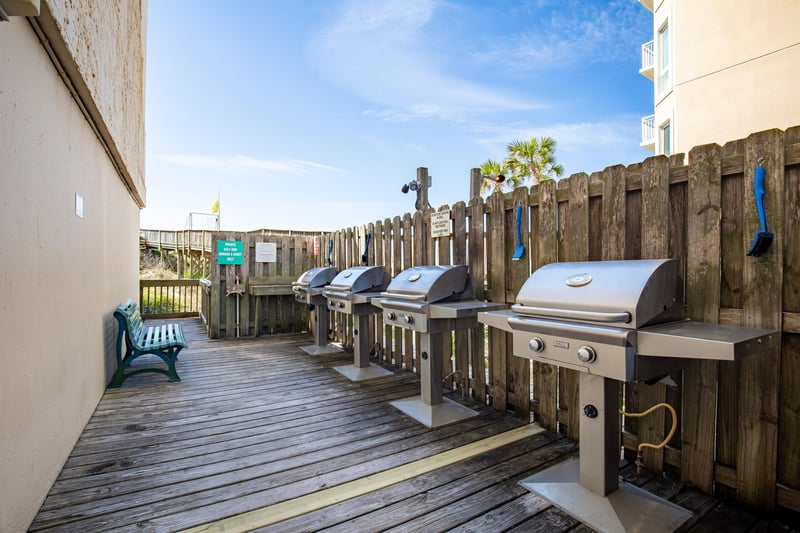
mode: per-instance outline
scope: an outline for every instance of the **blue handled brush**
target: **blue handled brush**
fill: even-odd
[[[755,170],[754,187],[755,199],[760,222],[760,231],[756,232],[747,255],[750,256],[758,257],[767,252],[774,238],[774,233],[768,231],[764,204],[765,188],[764,184],[765,180],[765,169],[760,163]]]
[[[333,245],[334,245],[333,240],[330,240],[328,257],[327,260],[329,266],[332,266],[331,255],[332,257]]]
[[[525,252],[525,248],[522,242],[521,224],[522,212],[522,205],[518,205],[516,212],[516,224],[517,244],[512,260],[519,260],[523,257]]]
[[[371,232],[368,232],[366,238],[366,242],[364,252],[361,257],[362,262],[365,266],[368,262],[368,252],[369,246],[371,239]]]

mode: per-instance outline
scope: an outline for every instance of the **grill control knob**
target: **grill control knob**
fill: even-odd
[[[343,308],[345,307],[345,303],[343,302],[339,302],[338,305],[339,308]]]
[[[405,315],[404,318],[405,323],[410,324],[412,324],[414,321],[414,317],[411,315]]]
[[[529,340],[529,348],[534,352],[541,352],[544,350],[545,346],[544,340],[538,337],[535,337]]]
[[[596,361],[596,351],[592,347],[588,346],[581,346],[577,352],[577,356],[579,360],[585,363],[590,363]]]
[[[389,320],[394,320],[396,319],[396,315],[395,312],[391,311],[390,311],[386,313],[386,318]]]

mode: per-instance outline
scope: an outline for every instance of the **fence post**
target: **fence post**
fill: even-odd
[[[762,257],[747,257],[743,269],[743,326],[782,329],[783,270],[784,134],[778,130],[769,130],[750,135],[747,139],[745,149],[744,241],[747,250],[754,235],[760,228],[752,186],[756,167],[763,158],[768,226],[775,236],[771,246]],[[781,346],[780,333],[776,347],[739,360],[739,429],[737,467],[737,501],[764,511],[772,511],[775,507],[777,472],[778,416],[778,386],[780,379],[780,360]]]
[[[482,182],[482,173],[480,168],[472,168],[470,171],[470,200],[480,197],[480,193]]]
[[[558,208],[556,199],[557,189],[555,180],[545,180],[535,187],[531,196],[531,203],[536,203],[536,209],[531,212],[531,225],[530,246],[529,250],[532,270],[536,270],[545,264],[558,261],[558,219],[557,214]],[[541,426],[553,431],[557,431],[558,375],[558,370],[556,366],[532,360],[533,384],[534,399],[538,401],[537,421]]]
[[[495,192],[489,200],[488,255],[486,264],[491,265],[488,275],[490,283],[489,289],[492,300],[498,302],[506,302],[506,234],[504,196],[501,192]],[[489,328],[490,360],[489,392],[492,399],[492,407],[503,411],[507,409],[507,362],[510,334],[495,328]]]
[[[688,247],[687,256],[686,300],[689,316],[693,319],[717,324],[719,317],[721,250],[720,238],[721,224],[721,149],[716,143],[694,148],[689,152],[687,226]],[[682,416],[683,414],[681,480],[688,481],[710,495],[713,489],[714,445],[716,410],[716,385],[718,370],[718,362],[710,361],[693,361],[684,369]],[[643,439],[645,432],[640,431],[640,435]]]
[[[469,269],[476,281],[476,298],[484,300],[484,284],[486,275],[484,266],[485,248],[484,203],[480,196],[474,196],[470,198],[469,211]],[[479,323],[476,327],[471,330],[471,347],[472,387],[475,398],[480,401],[486,401],[486,359],[485,326]]]

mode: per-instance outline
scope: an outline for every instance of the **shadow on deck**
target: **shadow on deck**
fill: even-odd
[[[408,371],[368,382],[352,383],[332,367],[353,362],[351,353],[312,357],[298,349],[309,342],[307,335],[218,340],[208,340],[199,319],[181,320],[189,343],[177,366],[183,381],[171,384],[158,374],[139,374],[127,380],[120,389],[108,389],[32,524],[31,531],[175,531],[208,524],[208,530],[315,531],[592,531],[519,485],[518,481],[577,452],[574,444],[557,433],[528,431],[523,437],[489,451],[445,459],[450,450],[466,450],[470,444],[523,427],[515,417],[473,402],[467,404],[481,413],[475,418],[431,430],[389,406],[388,401],[419,394],[419,379]],[[696,513],[683,531],[789,531],[776,522],[763,520],[662,478],[642,479],[643,487],[670,499]]]

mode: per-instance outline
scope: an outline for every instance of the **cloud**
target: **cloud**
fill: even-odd
[[[489,41],[474,57],[485,63],[502,64],[509,70],[523,72],[550,70],[581,64],[595,64],[637,58],[639,50],[630,46],[631,42],[646,41],[652,33],[652,18],[637,2],[617,0],[606,3],[592,3],[574,0],[548,4],[544,1],[526,14],[531,21],[530,27],[516,32],[506,39]]]
[[[430,25],[439,10],[446,9],[448,5],[432,0],[408,0],[401,2],[390,0],[350,0],[341,11],[308,45],[309,61],[315,65],[323,77],[379,108],[368,110],[369,114],[389,121],[398,122],[423,119],[460,120],[466,115],[502,111],[519,111],[535,109],[539,106],[532,101],[473,82],[449,72],[441,65],[445,62],[431,44]]]
[[[320,171],[337,172],[345,172],[335,167],[311,161],[290,159],[278,160],[271,160],[259,159],[241,155],[227,156],[212,156],[193,154],[162,154],[155,157],[158,159],[177,166],[202,169],[252,171],[301,175],[315,173]]]

